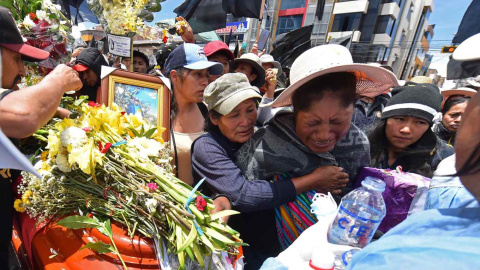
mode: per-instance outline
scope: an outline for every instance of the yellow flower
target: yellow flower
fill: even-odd
[[[17,212],[25,212],[26,210],[25,206],[22,200],[18,199],[16,199],[14,203],[14,207]]]
[[[48,154],[50,158],[55,156],[58,154],[60,146],[60,142],[59,135],[61,133],[57,133],[52,130],[49,130],[48,140],[48,144],[46,148],[50,150]]]
[[[47,151],[43,151],[41,154],[40,159],[41,157],[41,160],[45,162],[46,161],[49,154],[49,153],[48,149]]]
[[[31,190],[27,190],[23,195],[22,198],[22,202],[25,204],[27,204],[28,199],[32,196],[33,192]]]
[[[76,163],[83,172],[90,175],[93,175],[96,164],[103,165],[103,158],[104,154],[102,154],[94,144],[94,140],[91,138],[89,143],[86,144],[82,147],[73,149],[71,153],[68,158],[69,164],[72,165]]]

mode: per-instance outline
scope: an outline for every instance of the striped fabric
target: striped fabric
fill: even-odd
[[[295,200],[282,205],[275,208],[275,214],[276,226],[280,244],[283,250],[289,247],[298,237],[305,230],[317,222],[315,215],[310,212],[313,197],[316,193],[314,190],[298,195]],[[291,179],[291,175],[285,174],[283,175],[276,175],[272,181],[281,181],[285,179]]]

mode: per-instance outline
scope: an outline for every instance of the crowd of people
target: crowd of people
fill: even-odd
[[[426,204],[428,209],[472,206],[465,218],[469,219],[463,230],[447,233],[438,228],[439,241],[447,245],[449,236],[458,235],[480,224],[478,204],[475,198],[479,199],[480,98],[475,89],[441,90],[434,84],[409,81],[401,85],[389,67],[354,63],[348,49],[339,45],[324,45],[311,48],[298,57],[289,70],[285,70],[273,57],[255,48],[236,58],[227,45],[220,41],[209,42],[203,48],[193,43],[191,31],[185,31],[183,44],[171,43],[163,44],[154,57],[135,50],[132,57],[110,61],[96,48],[75,48],[70,66],[59,65],[38,84],[19,90],[17,85],[25,74],[23,61],[39,61],[47,58],[48,54],[24,43],[7,9],[0,7],[1,18],[0,41],[2,68],[0,99],[0,128],[13,141],[29,136],[55,116],[66,117],[69,113],[57,107],[66,91],[77,90],[76,95],[88,95],[94,102],[100,83],[101,67],[111,64],[115,67],[168,78],[171,83],[171,147],[176,173],[180,179],[193,186],[203,179],[202,192],[214,199],[215,210],[234,209],[242,214],[223,219],[241,233],[242,239],[250,245],[243,248],[247,269],[259,269],[267,258],[276,257],[294,241],[281,239],[286,229],[278,226],[275,208],[290,202],[311,199],[316,192],[332,193],[337,202],[356,185],[358,172],[365,167],[392,169],[402,166],[403,170],[432,178],[432,185],[442,189],[432,189]],[[12,236],[13,196],[12,181],[19,173],[5,169],[1,171],[0,204],[2,219],[0,235],[0,266],[8,263],[7,248]],[[407,224],[402,224],[358,255],[377,263],[379,259],[371,254],[391,244],[404,231]],[[445,202],[456,197],[469,197],[468,203],[451,205]],[[406,220],[413,228],[425,219],[417,218]],[[435,178],[435,171],[448,171],[449,177]],[[450,218],[463,219],[463,213],[452,213]],[[365,263],[369,260],[356,260],[352,269]],[[428,212],[433,221],[440,213]],[[472,231],[466,237],[480,239]],[[299,207],[306,219],[311,214]],[[436,234],[418,229],[418,234]],[[150,65],[150,59],[156,59],[156,65]],[[404,254],[394,261],[407,259]],[[431,222],[431,230],[439,225]],[[310,226],[304,223],[303,232]]]

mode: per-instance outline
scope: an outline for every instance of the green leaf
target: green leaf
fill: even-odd
[[[203,255],[198,246],[195,242],[193,245],[193,252],[195,257],[202,268],[204,267]]]
[[[192,223],[191,230],[188,236],[182,246],[179,246],[177,247],[178,249],[177,253],[181,252],[188,248],[191,244],[196,238],[197,234],[197,231],[194,225]]]
[[[114,249],[111,245],[103,243],[104,242],[98,241],[100,242],[91,242],[80,248],[79,250],[85,249],[87,248],[95,251],[100,254],[109,253],[116,253]]]
[[[108,234],[108,236],[112,237],[113,235],[111,227],[111,223],[110,219],[106,219],[108,220],[104,223],[104,227],[106,231]]]
[[[75,100],[74,104],[75,106],[79,106],[86,101],[85,100],[85,99],[80,98],[76,100]]]
[[[157,129],[158,128],[153,128],[151,129],[146,132],[145,131],[144,137],[148,138],[152,138],[151,137]]]
[[[240,212],[232,210],[224,210],[215,213],[210,216],[211,220],[215,220],[223,217],[228,216],[239,214],[240,214]]]
[[[132,131],[132,132],[136,137],[140,137],[140,135],[137,130],[132,127],[127,128]]]
[[[218,230],[219,231],[223,232],[223,231],[228,233],[233,236],[239,235],[240,233],[229,227],[224,225],[224,224],[219,223],[215,222],[211,222],[210,224],[209,222],[209,226]]]
[[[204,229],[205,234],[206,234],[211,237],[216,239],[226,244],[234,244],[235,242],[217,231],[208,227],[205,227],[201,229]]]
[[[99,222],[92,218],[86,216],[82,216],[74,215],[75,216],[70,216],[63,219],[56,223],[59,225],[68,228],[72,229],[91,228],[97,228],[102,226]]]
[[[186,252],[190,259],[193,261],[195,260],[192,250],[190,247],[187,247],[186,250]]]

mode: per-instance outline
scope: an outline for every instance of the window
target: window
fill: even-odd
[[[277,32],[276,35],[280,34],[296,29],[300,28],[302,23],[303,15],[297,15],[293,16],[283,16],[278,18]]]
[[[376,26],[374,32],[376,34],[381,34],[386,33],[390,35],[393,25],[394,20],[389,16],[391,15],[387,15],[385,16],[379,16],[377,20]]]
[[[306,1],[307,0],[283,0],[281,3],[280,10],[283,10],[297,8],[301,8],[305,7]]]
[[[350,13],[346,14],[341,14],[335,15],[334,21],[332,27],[332,32],[340,32],[358,30],[359,28],[360,22],[362,18],[363,13]]]

